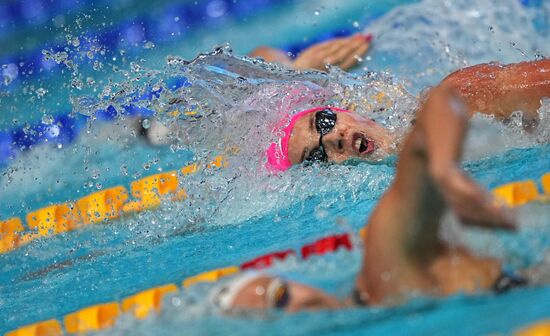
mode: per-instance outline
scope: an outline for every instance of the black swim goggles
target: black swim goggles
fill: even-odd
[[[335,125],[337,120],[337,115],[334,111],[329,108],[327,108],[316,112],[314,118],[314,123],[317,131],[320,135],[319,142],[319,147],[312,149],[307,157],[304,161],[309,163],[310,162],[328,162],[328,156],[322,143],[323,136],[331,132]]]

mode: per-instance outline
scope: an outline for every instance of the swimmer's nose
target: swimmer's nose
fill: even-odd
[[[332,151],[340,154],[345,152],[345,137],[346,133],[342,130],[335,129],[330,132],[323,137],[323,145],[328,152]],[[330,153],[329,154],[330,157]]]

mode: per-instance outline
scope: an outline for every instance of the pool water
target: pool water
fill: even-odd
[[[167,202],[159,209],[35,241],[0,257],[0,333],[44,319],[56,318],[89,305],[116,300],[151,287],[173,282],[179,284],[185,278],[210,269],[238,264],[261,254],[300,246],[332,233],[350,232],[355,236],[395,174],[394,158],[375,165],[365,164],[331,167],[295,167],[283,177],[256,175],[259,163],[237,157],[230,160],[230,167],[222,171],[202,172],[183,181],[192,199],[181,202]],[[303,17],[304,36],[313,36],[361,21],[378,37],[366,65],[369,70],[388,71],[388,76],[415,94],[426,85],[431,85],[457,67],[491,59],[517,61],[549,54],[539,37],[548,29],[544,14],[550,9],[548,2],[522,3],[516,1],[490,2],[473,10],[472,1],[442,2],[393,2],[378,5],[374,2],[351,1],[347,4],[327,0],[313,7],[307,2],[283,3],[262,14],[262,18],[284,23],[283,33],[268,35],[279,45],[298,43],[291,27],[295,17]],[[355,334],[460,335],[509,333],[527,324],[550,317],[550,287],[543,285],[498,296],[488,293],[472,296],[456,295],[445,299],[421,298],[397,308],[349,309],[336,312],[306,312],[288,316],[274,312],[264,316],[237,318],[218,315],[206,298],[212,285],[202,283],[165,300],[163,311],[140,322],[124,315],[106,335],[201,335],[314,334],[351,335]],[[113,122],[90,121],[75,142],[60,146],[39,145],[11,160],[0,176],[0,213],[3,218],[20,216],[48,204],[76,199],[91,192],[119,184],[127,185],[140,177],[174,169],[216,153],[214,148],[201,153],[171,148],[152,148],[136,137],[131,118],[120,118]],[[541,110],[544,119],[535,134],[526,134],[517,127],[504,127],[484,118],[475,118],[467,146],[465,167],[484,187],[491,188],[507,182],[532,178],[537,180],[550,169],[546,118],[550,107],[546,102]],[[544,251],[550,246],[549,205],[532,203],[518,209],[521,226],[517,233],[490,232],[459,229],[456,237],[481,253],[500,256],[511,269],[541,264],[544,269],[550,267]],[[75,74],[54,72],[50,78],[32,78],[11,91],[4,102],[15,107],[0,119],[7,128],[12,126],[12,117],[27,123],[68,109],[69,96],[80,97],[88,94],[65,85]],[[360,248],[306,260],[288,259],[274,267],[289,277],[326,290],[342,298],[348,295],[360,265]],[[170,43],[135,53],[145,59],[141,67],[157,70],[167,54],[179,54],[188,58],[210,50],[221,38],[231,40],[237,53],[266,42],[260,38],[246,39],[245,28],[266,29],[266,23],[252,20],[240,22],[233,31],[213,38],[203,31],[193,31],[197,47],[172,49]],[[92,73],[96,81],[87,91],[103,90],[109,80],[120,84],[125,74],[107,74],[112,68],[105,63],[103,70],[95,72],[83,66],[77,77]],[[49,87],[44,100],[28,100],[24,88],[34,84]],[[333,71],[327,78],[344,86],[357,80],[373,84],[362,77],[350,77]],[[255,76],[276,76],[277,71],[259,66]],[[465,47],[472,41],[489,46],[486,51]],[[38,107],[32,113],[22,114],[22,110],[32,102]],[[498,141],[482,139],[491,127]],[[427,43],[410,41],[415,30]],[[456,41],[457,27],[470,28]],[[368,10],[378,16],[374,23],[368,14],[357,15]],[[217,72],[212,74],[214,80],[228,80]],[[229,63],[240,65],[240,60],[228,56]],[[136,81],[135,87],[142,88],[144,83]],[[367,69],[355,69],[358,76]],[[505,15],[515,10],[513,19]],[[225,98],[236,98],[227,91]],[[128,68],[129,62],[116,65]]]

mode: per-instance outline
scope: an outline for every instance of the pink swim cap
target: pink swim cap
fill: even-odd
[[[297,121],[305,115],[326,109],[334,110],[340,112],[350,112],[350,111],[329,106],[322,106],[303,111],[291,116],[292,115],[287,115],[281,119],[273,130],[273,133],[281,134],[280,138],[275,142],[272,142],[266,152],[267,160],[266,167],[273,171],[285,171],[290,168],[292,164],[289,159],[288,154],[289,141],[294,127]]]

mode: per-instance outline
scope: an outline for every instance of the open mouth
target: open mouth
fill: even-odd
[[[360,155],[366,155],[371,153],[374,152],[375,148],[375,144],[373,140],[359,133],[355,133],[353,139],[353,144],[354,148],[359,154]]]

